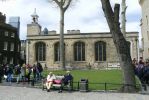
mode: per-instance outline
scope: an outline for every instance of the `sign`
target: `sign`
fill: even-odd
[[[120,63],[108,63],[108,67],[110,67],[115,68],[120,67]]]

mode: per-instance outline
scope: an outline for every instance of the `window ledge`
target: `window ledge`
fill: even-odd
[[[46,61],[37,61],[40,63],[46,63]]]
[[[73,62],[82,63],[86,63],[86,61],[75,61]]]
[[[95,61],[95,63],[103,63],[108,61]]]

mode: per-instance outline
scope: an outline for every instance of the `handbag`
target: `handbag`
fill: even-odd
[[[62,80],[55,79],[53,82],[55,84],[61,84],[62,82]]]
[[[4,75],[4,78],[7,79],[7,75]]]

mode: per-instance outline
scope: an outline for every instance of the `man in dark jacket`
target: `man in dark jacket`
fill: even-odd
[[[73,77],[70,73],[70,71],[66,71],[66,74],[64,76],[64,80],[63,81],[64,85],[68,85],[69,81],[70,81],[74,78]]]
[[[37,67],[38,71],[37,76],[39,80],[42,78],[42,74],[41,74],[43,70],[42,65],[39,63],[37,63]]]
[[[73,79],[73,77],[70,73],[70,71],[66,71],[66,75],[65,73],[63,81],[64,86],[68,85],[70,83],[71,85],[70,81],[71,83]],[[62,91],[62,86],[59,91],[60,94]],[[69,88],[69,90],[70,90],[70,89]]]

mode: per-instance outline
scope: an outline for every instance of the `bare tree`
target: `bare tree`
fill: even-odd
[[[65,62],[64,47],[64,34],[63,36],[64,32],[64,15],[66,11],[70,5],[72,1],[73,0],[51,0],[53,1],[57,4],[60,10],[60,66],[65,70],[66,69],[65,66]]]
[[[130,43],[127,42],[124,37],[120,29],[119,16],[120,5],[119,4],[115,4],[114,11],[113,11],[109,0],[101,0],[103,10],[108,24],[110,29],[110,31],[112,35],[113,40],[118,54],[120,62],[120,65],[123,71],[123,77],[124,82],[123,82],[124,84],[121,90],[124,92],[134,92],[136,91],[135,84],[136,84],[135,81],[134,69],[133,69],[130,53]]]

